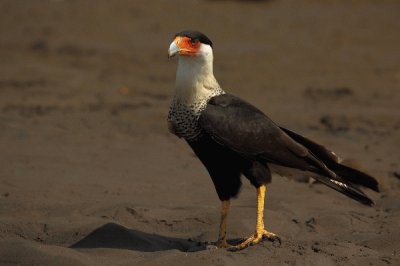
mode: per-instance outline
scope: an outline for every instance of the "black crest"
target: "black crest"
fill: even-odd
[[[179,36],[184,37],[188,37],[195,41],[197,40],[204,44],[207,44],[211,46],[212,47],[213,45],[211,40],[204,34],[198,31],[186,30],[176,34],[175,37]]]

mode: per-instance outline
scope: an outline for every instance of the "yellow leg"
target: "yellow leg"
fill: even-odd
[[[217,243],[216,241],[216,246],[219,248],[226,248],[231,246],[226,242],[226,232],[227,220],[227,216],[229,211],[230,205],[230,200],[225,200],[223,201],[222,202],[221,213],[221,217],[219,235]]]
[[[266,230],[265,231],[264,224],[263,216],[264,212],[264,203],[265,197],[266,187],[267,186],[263,185],[257,189],[257,217],[256,224],[255,233],[241,243],[234,247],[229,250],[235,251],[240,250],[241,250],[248,247],[250,245],[256,244],[260,242],[265,238],[266,238],[272,241],[278,240],[280,243],[280,241],[279,237],[275,234]]]

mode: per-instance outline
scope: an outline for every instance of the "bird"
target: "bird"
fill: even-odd
[[[267,239],[281,243],[280,236],[265,229],[264,222],[264,212],[265,196],[272,172],[280,173],[280,169],[290,172],[303,171],[310,174],[317,181],[365,205],[371,206],[375,203],[359,187],[364,187],[379,192],[378,180],[368,174],[340,163],[340,157],[324,146],[291,130],[279,126],[259,109],[246,101],[223,90],[214,75],[213,68],[213,43],[205,34],[194,30],[186,30],[176,33],[168,49],[168,58],[178,56],[174,93],[171,102],[167,120],[169,132],[185,140],[208,171],[221,204],[219,232],[215,246],[233,251],[241,250]],[[256,188],[257,201],[255,231],[241,242],[231,245],[227,239],[227,220],[231,200],[238,195],[242,182],[242,175]]]

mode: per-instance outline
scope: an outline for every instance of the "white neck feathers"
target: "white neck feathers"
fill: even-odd
[[[215,94],[215,90],[220,89],[219,85],[214,76],[213,71],[213,57],[212,48],[208,45],[201,44],[199,55],[191,57],[183,56],[179,56],[178,65],[176,75],[176,79],[175,96],[181,103],[189,105],[196,102],[208,99],[211,95]]]

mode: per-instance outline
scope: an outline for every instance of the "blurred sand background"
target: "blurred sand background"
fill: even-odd
[[[400,265],[400,259],[400,1],[296,1],[282,0],[260,1],[89,1],[67,0],[20,1],[2,0],[0,4],[0,265],[295,265]],[[176,61],[167,59],[167,49],[175,33],[184,29],[199,29],[214,41],[215,75],[224,89],[255,104],[278,123],[324,144],[349,161],[376,176],[381,185],[382,193],[367,192],[377,203],[370,209],[320,185],[310,185],[302,178],[291,180],[275,176],[267,194],[265,220],[267,228],[281,236],[282,244],[279,248],[268,241],[237,253],[206,248],[205,242],[215,241],[218,231],[220,203],[207,172],[183,141],[168,133],[166,117],[174,85]],[[255,228],[255,189],[245,180],[240,196],[233,203],[228,225],[228,237],[233,239],[248,236]]]

